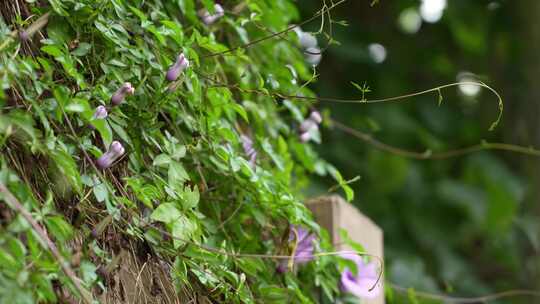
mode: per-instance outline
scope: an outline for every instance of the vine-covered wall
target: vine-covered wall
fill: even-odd
[[[333,176],[350,200],[354,195],[337,170],[315,154],[311,143],[321,141],[318,127],[326,122],[313,99],[289,98],[283,96],[314,96],[306,84],[316,79],[315,65],[322,59],[316,38],[290,25],[302,23],[293,0],[272,0],[222,1],[217,7],[213,1],[175,0],[51,0],[47,1],[3,1],[0,23],[0,179],[1,185],[0,228],[0,303],[20,303],[76,301],[91,302],[114,288],[115,274],[132,254],[141,264],[152,263],[159,266],[180,294],[206,298],[213,303],[307,303],[336,301],[345,285],[357,283],[354,277],[361,267],[328,254],[314,257],[312,253],[332,251],[326,233],[319,228],[303,203],[302,193],[312,174]],[[344,282],[339,271],[346,266],[359,269],[347,272]],[[313,12],[315,20],[329,11]]]

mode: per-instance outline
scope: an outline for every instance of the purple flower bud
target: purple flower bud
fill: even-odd
[[[287,272],[288,268],[287,267],[287,263],[283,261],[281,261],[278,265],[276,269],[277,272],[279,273],[283,273]]]
[[[318,130],[318,125],[322,122],[322,118],[319,112],[317,111],[312,111],[310,114],[309,118],[305,119],[301,124],[299,128],[300,134],[300,139],[302,143],[308,142],[311,138],[311,132],[316,129]]]
[[[312,111],[309,118],[317,124],[320,124],[322,122],[322,118],[321,114],[317,111]]]
[[[317,123],[311,119],[305,119],[301,124],[299,128],[301,133],[305,133],[310,131],[313,128],[317,126]]]
[[[316,37],[310,33],[306,32],[305,32],[299,27],[297,26],[293,28],[294,31],[297,35],[302,49],[305,50],[309,48],[316,48],[318,44]]]
[[[307,142],[311,139],[311,135],[308,130],[308,132],[305,132],[300,135],[300,140],[302,143],[306,143]]]
[[[92,119],[103,119],[107,117],[108,115],[108,113],[105,107],[101,105],[97,107],[93,115]]]
[[[317,66],[320,62],[322,58],[321,51],[318,47],[313,47],[305,49],[304,54],[304,55],[306,62],[313,66]]]
[[[182,71],[188,67],[189,67],[189,62],[188,60],[182,52],[181,54],[179,54],[175,63],[171,66],[167,72],[166,77],[167,81],[175,81],[179,76],[182,72]]]
[[[214,8],[214,13],[212,16],[208,10],[204,9],[199,10],[198,14],[202,21],[205,25],[211,25],[224,15],[224,10],[221,5],[215,3]]]
[[[101,169],[105,169],[111,166],[118,158],[124,154],[125,150],[121,143],[117,141],[113,141],[110,146],[107,152],[102,155],[97,161],[97,166]]]
[[[117,106],[122,103],[126,95],[133,95],[135,91],[130,82],[126,82],[118,89],[112,97],[111,100],[113,106]]]
[[[302,31],[299,35],[299,41],[302,48],[303,49],[316,48],[318,43],[316,37],[309,33],[303,32]]]

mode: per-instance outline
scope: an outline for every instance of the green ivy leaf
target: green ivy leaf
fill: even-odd
[[[195,185],[192,190],[190,187],[185,187],[183,192],[181,196],[183,198],[184,202],[183,206],[186,208],[193,208],[197,206],[199,202],[200,196],[199,191],[197,186]]]
[[[88,54],[92,47],[92,45],[88,43],[82,42],[84,43],[80,43],[78,47],[71,53],[75,56],[81,57],[84,56]]]
[[[78,167],[71,155],[66,152],[62,150],[57,150],[53,152],[52,151],[51,156],[58,170],[62,173],[63,177],[67,179],[74,188],[76,192],[80,192],[82,188],[82,182]]]
[[[162,203],[154,210],[151,216],[151,219],[168,224],[173,222],[177,220],[179,218],[183,216],[173,203]]]
[[[59,57],[63,55],[63,53],[61,49],[54,45],[46,45],[41,48],[42,51],[54,57]]]
[[[73,230],[71,226],[62,217],[57,215],[58,216],[54,216],[46,218],[45,222],[48,229],[56,239],[57,239],[61,242],[65,242],[69,240],[73,237]]]
[[[184,244],[188,239],[190,239],[193,233],[197,228],[195,224],[188,218],[182,215],[181,214],[171,225],[171,233],[173,237],[173,242],[174,248],[178,248]]]
[[[153,166],[163,167],[167,167],[171,161],[172,161],[170,156],[166,154],[161,154],[154,158],[153,162]]]
[[[168,178],[168,179],[170,185],[174,185],[178,187],[182,185],[183,185],[184,181],[189,180],[189,176],[185,170],[181,163],[175,161],[171,161],[169,165]]]

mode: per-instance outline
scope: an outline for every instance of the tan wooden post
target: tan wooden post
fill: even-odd
[[[362,245],[369,254],[375,255],[383,259],[383,231],[367,217],[361,213],[358,209],[337,195],[314,198],[307,201],[307,206],[313,213],[317,222],[329,232],[332,242],[337,250],[348,250],[352,249],[342,242],[339,233],[340,228],[346,230],[350,239]],[[364,299],[361,303],[372,304],[384,304],[384,291],[380,296],[371,300]]]

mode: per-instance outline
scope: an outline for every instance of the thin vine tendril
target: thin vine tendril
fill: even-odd
[[[438,160],[461,156],[468,154],[485,150],[500,150],[540,157],[540,150],[535,149],[532,147],[526,147],[503,143],[491,143],[483,141],[479,144],[473,145],[468,147],[440,152],[432,152],[430,149],[423,152],[412,151],[392,146],[377,140],[368,134],[352,128],[334,119],[331,118],[330,125],[346,133],[371,145],[380,150],[403,157],[421,160]]]
[[[512,289],[514,290],[509,290],[484,296],[474,297],[453,297],[440,294],[436,294],[425,292],[415,291],[415,295],[422,298],[440,301],[444,301],[445,303],[462,304],[484,303],[510,297],[523,296],[540,297],[540,292],[531,290],[517,289]],[[408,293],[410,289],[397,285],[398,284],[389,283],[390,287],[395,290],[401,293]]]

